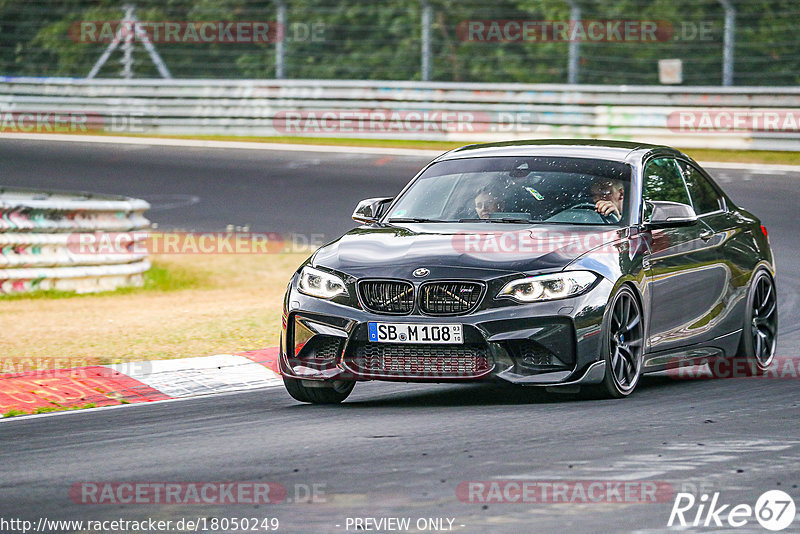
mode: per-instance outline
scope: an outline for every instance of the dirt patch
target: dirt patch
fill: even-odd
[[[123,361],[178,358],[230,353],[276,346],[279,341],[282,297],[291,274],[310,254],[153,256],[155,276],[162,278],[150,287],[106,294],[51,298],[21,298],[0,300],[0,322],[3,326],[0,372],[105,364]]]

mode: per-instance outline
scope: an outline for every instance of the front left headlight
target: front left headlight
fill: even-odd
[[[305,266],[301,271],[297,289],[302,293],[319,298],[330,299],[342,295],[349,295],[344,281],[339,277],[333,274],[319,270],[309,266]]]
[[[511,281],[498,293],[497,298],[510,298],[519,302],[527,303],[554,300],[577,296],[583,293],[591,287],[599,276],[589,271],[570,271],[568,272],[558,273],[528,277]]]

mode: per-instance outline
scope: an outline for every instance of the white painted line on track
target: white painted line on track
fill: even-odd
[[[92,414],[104,411],[125,408],[148,406],[207,398],[213,396],[226,396],[255,391],[255,389],[230,391],[219,393],[212,395],[199,395],[153,401],[121,404],[117,405],[105,406],[75,410],[68,410],[52,412],[48,412],[40,414],[29,414],[11,417],[0,417],[0,424],[9,423],[16,421],[28,421],[41,418],[50,417],[87,414]],[[274,384],[269,386],[265,386],[259,389],[270,389],[282,384]],[[288,396],[286,400],[290,400]]]
[[[181,397],[203,395],[268,387],[275,385],[282,385],[282,380],[279,375],[266,367],[242,356],[232,355],[216,355],[214,356],[117,364],[107,366],[171,397]]]
[[[132,406],[145,405],[215,395],[223,395],[254,390],[283,386],[283,380],[279,374],[261,364],[239,355],[217,355],[211,356],[168,360],[138,361],[104,366],[136,380],[172,398],[154,401],[129,403],[76,410],[68,410],[38,414],[28,414],[18,417],[0,417],[0,422],[7,422],[12,420],[81,413]]]

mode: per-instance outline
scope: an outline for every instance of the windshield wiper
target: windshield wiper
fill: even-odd
[[[536,224],[541,221],[534,221],[529,219],[521,218],[501,217],[503,218],[489,218],[485,219],[479,218],[472,218],[460,219],[458,222],[462,223],[467,222],[502,223],[519,224]]]
[[[452,221],[440,220],[436,219],[422,218],[391,218],[386,221],[392,223],[411,223],[409,222],[418,223],[439,223],[454,222]]]

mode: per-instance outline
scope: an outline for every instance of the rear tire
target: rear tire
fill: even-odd
[[[644,341],[643,312],[634,292],[630,287],[623,285],[611,301],[606,325],[604,329],[603,352],[606,364],[603,382],[597,385],[584,387],[586,395],[591,398],[624,398],[631,394],[638,383],[641,373]]]
[[[351,393],[355,385],[355,381],[325,381],[330,382],[330,386],[320,387],[308,387],[304,385],[301,380],[284,376],[283,379],[287,392],[296,400],[300,402],[316,404],[338,404],[345,400]]]
[[[778,320],[777,305],[777,296],[774,280],[765,270],[758,270],[754,276],[748,293],[741,337],[736,355],[727,362],[711,362],[710,367],[715,377],[722,378],[763,375],[773,362],[776,348]]]

